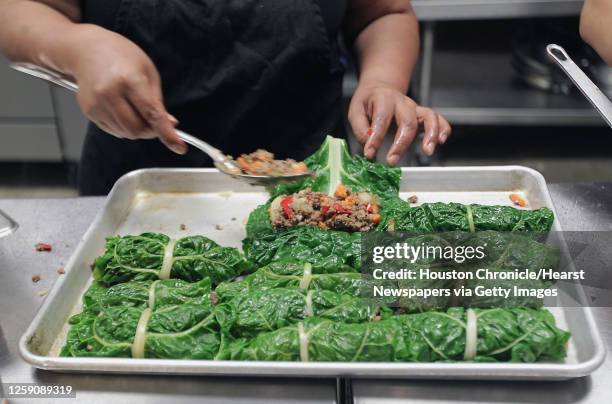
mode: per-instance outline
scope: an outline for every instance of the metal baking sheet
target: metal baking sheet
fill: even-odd
[[[551,309],[561,327],[572,331],[567,360],[562,363],[422,363],[270,362],[140,359],[122,358],[65,358],[56,356],[66,337],[68,317],[80,311],[81,297],[91,281],[91,263],[103,250],[105,237],[116,234],[134,234],[146,231],[157,231],[176,237],[197,234],[206,235],[223,245],[239,247],[245,234],[244,227],[248,214],[267,199],[264,189],[247,185],[231,179],[213,169],[146,169],[127,174],[118,181],[108,197],[107,202],[86,233],[66,266],[66,276],[59,278],[37,315],[21,339],[19,349],[22,357],[36,368],[63,371],[90,372],[139,373],[320,377],[332,376],[403,378],[501,379],[505,380],[564,379],[584,376],[595,370],[604,361],[605,351],[590,309],[586,307],[556,307]],[[548,207],[555,210],[544,179],[537,171],[521,166],[493,167],[403,168],[401,197],[417,194],[420,203],[432,201],[510,205],[509,193],[522,193],[530,208]],[[555,221],[553,230],[560,230],[559,222]]]

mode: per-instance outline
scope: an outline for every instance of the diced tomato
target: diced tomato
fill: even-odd
[[[337,213],[342,214],[349,214],[349,215],[353,212],[349,209],[347,209],[340,204],[339,203],[335,203],[333,206],[334,209]]]
[[[373,213],[373,209],[371,204],[369,202],[366,206],[366,209],[368,213]]]
[[[330,206],[328,205],[322,205],[321,207],[321,211],[323,214],[327,214],[330,208]]]
[[[373,223],[377,224],[380,223],[381,219],[381,216],[378,214],[371,214],[370,217]]]
[[[280,203],[281,207],[283,210],[284,214],[287,219],[291,219],[293,212],[290,206],[293,201],[293,196],[288,196],[284,198],[283,198]]]

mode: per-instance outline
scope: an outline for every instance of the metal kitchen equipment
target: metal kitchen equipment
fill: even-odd
[[[188,234],[204,234],[223,245],[239,247],[245,235],[243,222],[254,208],[269,199],[263,188],[254,188],[243,183],[229,181],[226,176],[213,169],[147,169],[129,173],[119,180],[109,195],[106,204],[90,227],[66,266],[66,275],[59,278],[31,324],[20,340],[19,349],[21,356],[34,367],[59,371],[92,372],[141,373],[317,377],[334,376],[389,378],[429,378],[521,380],[540,380],[563,379],[585,376],[599,367],[606,356],[603,344],[589,307],[568,304],[551,308],[559,327],[572,331],[567,358],[563,363],[438,363],[271,362],[174,360],[117,358],[67,358],[56,355],[64,342],[68,328],[66,322],[70,316],[79,312],[82,295],[91,282],[92,275],[90,265],[97,256],[103,252],[105,237],[115,234],[135,234],[147,231],[160,231],[174,238],[187,235],[179,226],[186,223]],[[554,209],[544,178],[534,170],[518,166],[498,167],[402,168],[401,198],[416,194],[420,203],[433,201],[511,205],[509,194],[518,193],[527,200],[529,208],[548,207]],[[552,231],[560,231],[559,223],[556,219]]]
[[[18,227],[18,223],[9,216],[4,212],[0,209],[0,238],[7,236],[15,231]]]
[[[182,140],[207,154],[212,160],[216,168],[226,174],[239,179],[253,185],[261,185],[265,186],[279,183],[295,181],[310,176],[310,172],[300,174],[280,176],[273,176],[253,175],[243,174],[241,170],[233,160],[218,149],[196,137],[175,128],[176,133]],[[20,72],[45,80],[74,92],[78,92],[78,85],[69,79],[63,76],[59,73],[50,69],[30,63],[20,63],[10,63],[10,67]]]
[[[549,54],[558,64],[570,78],[583,94],[601,115],[611,128],[612,126],[612,103],[580,68],[574,62],[567,53],[561,46],[554,44],[549,44],[546,48]]]

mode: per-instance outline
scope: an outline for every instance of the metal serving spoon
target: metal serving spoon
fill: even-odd
[[[572,81],[606,121],[611,128],[612,126],[612,102],[606,96],[592,81],[569,56],[562,46],[554,44],[549,44],[546,49],[548,53],[564,71]]]
[[[233,159],[226,155],[221,151],[202,140],[178,129],[175,129],[177,134],[182,140],[207,154],[213,161],[215,167],[224,173],[253,185],[269,186],[277,183],[290,182],[311,176],[312,172],[291,175],[279,176],[263,176],[244,174],[240,168]],[[47,68],[30,63],[11,63],[10,67],[21,72],[47,81],[74,92],[78,92],[78,85],[59,73]]]

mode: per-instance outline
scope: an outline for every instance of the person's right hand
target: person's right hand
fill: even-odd
[[[174,129],[177,122],[165,109],[162,99],[160,77],[151,59],[135,44],[124,37],[92,25],[78,25],[76,43],[70,63],[70,69],[79,87],[77,98],[80,106],[85,115],[101,129],[118,137],[130,139],[147,139],[157,137],[170,149],[179,154],[184,154],[187,150],[187,146],[177,135]]]

